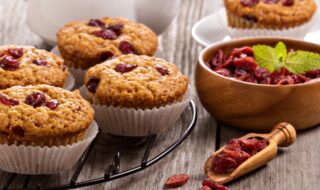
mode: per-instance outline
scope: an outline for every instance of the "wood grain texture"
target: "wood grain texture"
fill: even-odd
[[[205,161],[214,150],[216,139],[221,139],[221,145],[225,144],[229,138],[243,136],[246,132],[223,125],[221,129],[221,138],[217,132],[217,123],[201,106],[197,98],[195,98],[198,105],[199,114],[197,127],[184,143],[176,150],[164,159],[142,172],[112,182],[84,188],[85,189],[138,190],[142,189],[155,190],[163,189],[163,184],[167,178],[174,174],[181,173],[187,173],[191,176],[190,181],[180,190],[199,189],[204,178],[203,165]],[[319,179],[320,174],[318,170],[320,153],[318,149],[319,145],[318,137],[320,133],[318,127],[300,133],[296,143],[289,148],[281,149],[278,156],[265,167],[234,182],[229,186],[231,190],[257,190],[283,190],[288,189],[295,190],[306,189],[310,190],[317,189],[320,185]],[[190,77],[190,83],[194,88],[194,71],[198,55],[202,48],[191,37],[191,27],[198,20],[216,10],[221,1],[215,0],[182,0],[181,8],[177,17],[166,31],[160,38],[160,48],[165,59],[176,64],[181,68],[182,72]],[[26,21],[26,0],[0,0],[0,45],[7,44],[17,44],[34,45],[40,48],[51,49],[40,38],[28,29]],[[119,140],[101,138],[90,156],[87,164],[79,177],[79,181],[101,176],[112,159],[115,147],[119,144]],[[38,184],[51,184],[66,183],[73,171],[69,171],[59,175],[29,177],[18,174],[10,188],[34,187]],[[155,155],[173,142],[182,131],[182,125],[187,122],[190,116],[186,112],[183,117],[178,121],[175,128],[158,137],[150,157]],[[138,147],[126,147],[122,155],[121,166],[124,169],[139,162],[143,149]],[[10,178],[10,174],[0,171],[0,188],[4,186]]]

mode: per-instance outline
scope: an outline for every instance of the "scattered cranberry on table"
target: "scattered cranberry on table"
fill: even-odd
[[[219,184],[209,179],[205,179],[204,181],[203,179],[202,186],[202,190],[211,190],[209,189],[214,190],[227,190],[229,189],[225,186]]]
[[[269,144],[267,140],[265,139],[252,138],[248,139],[233,139],[228,142],[228,143],[221,152],[216,155],[213,161],[213,171],[218,174],[223,174],[232,172],[234,170],[245,161],[249,158],[262,150]]]
[[[187,183],[189,179],[189,176],[186,174],[176,174],[178,175],[174,175],[170,177],[169,177],[165,183],[165,186],[168,188],[174,188],[179,187]]]

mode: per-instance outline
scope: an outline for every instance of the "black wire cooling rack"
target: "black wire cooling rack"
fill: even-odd
[[[31,187],[16,189],[10,188],[14,180],[19,174],[12,173],[4,187],[1,189],[6,190],[32,190],[36,189],[47,190],[54,190],[71,189],[88,186],[111,181],[130,175],[143,170],[158,162],[159,161],[179,146],[189,135],[192,131],[196,124],[197,116],[197,112],[195,103],[192,100],[189,105],[191,110],[192,116],[191,120],[187,128],[177,140],[172,144],[160,153],[151,159],[149,159],[149,155],[151,151],[157,136],[154,135],[147,137],[145,144],[145,150],[142,158],[140,164],[130,169],[122,171],[120,170],[121,152],[121,147],[115,152],[112,163],[107,167],[103,175],[103,176],[93,179],[81,181],[78,181],[78,178],[82,170],[85,165],[90,153],[94,147],[97,140],[101,132],[100,129],[97,136],[86,150],[81,157],[75,170],[73,174],[68,183],[52,186],[48,186],[38,185],[35,187]]]

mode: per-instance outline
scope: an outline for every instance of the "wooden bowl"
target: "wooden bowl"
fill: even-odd
[[[320,45],[292,39],[280,38],[244,38],[215,44],[203,50],[200,55],[196,69],[195,80],[198,95],[202,104],[210,114],[218,120],[232,126],[244,129],[256,131],[269,131],[278,123],[283,121],[291,123],[297,130],[305,129],[316,125],[320,123],[320,78],[310,82],[299,84],[278,86],[274,85],[254,84],[228,78],[216,73],[206,66],[205,62],[209,60],[218,49],[229,52],[234,48],[238,48],[243,46],[261,44],[269,45],[274,47],[279,41],[284,42],[288,48],[292,48],[298,50],[305,50],[320,53]]]

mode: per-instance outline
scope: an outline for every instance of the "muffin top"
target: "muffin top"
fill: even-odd
[[[19,85],[23,86],[27,85],[44,84],[61,87],[65,85],[68,75],[68,71],[64,64],[63,59],[54,54],[51,53],[44,50],[37,49],[31,46],[24,46],[6,45],[4,46],[0,46],[0,89],[8,88],[12,86]]]
[[[285,26],[293,27],[304,23],[310,20],[315,12],[317,8],[314,0],[224,0],[225,5],[228,12],[252,22],[256,22],[267,26],[276,25],[280,25],[285,23]]]
[[[89,100],[95,103],[129,108],[144,109],[164,106],[181,100],[187,89],[188,85],[188,78],[182,74],[176,66],[175,64],[169,63],[162,59],[141,55],[142,56],[132,55],[123,55],[114,59],[106,61],[91,68],[87,72],[85,78],[85,84],[86,88],[89,92]]]
[[[61,54],[65,59],[67,65],[78,68],[87,68],[110,58],[119,56],[123,54],[153,55],[157,48],[158,43],[157,36],[153,31],[143,24],[135,23],[129,20],[121,18],[113,18],[105,17],[101,19],[96,19],[77,21],[66,24],[57,34],[58,46]]]
[[[78,91],[71,92],[60,88],[47,85],[37,85],[35,86],[16,86],[9,88],[0,91],[0,136],[4,137],[11,142],[20,142],[24,144],[30,144],[30,142],[52,139],[62,137],[69,135],[77,134],[87,129],[92,122],[94,117],[94,111],[89,103],[81,97]]]

